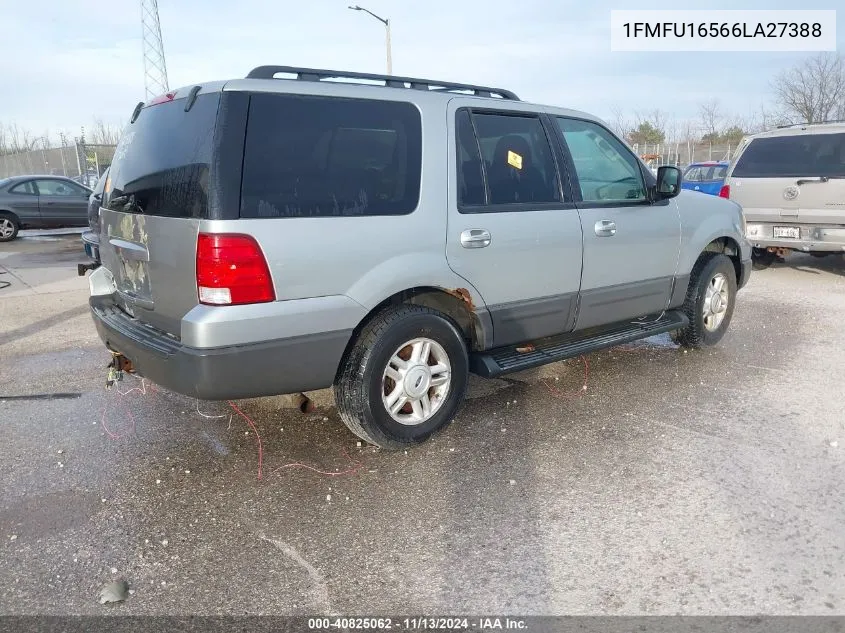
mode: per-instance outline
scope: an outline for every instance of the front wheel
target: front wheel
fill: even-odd
[[[706,253],[699,258],[693,269],[683,309],[689,320],[689,326],[672,333],[673,340],[684,347],[697,348],[716,344],[724,336],[733,314],[737,289],[736,273],[733,264],[725,254]]]
[[[334,384],[335,398],[342,421],[359,437],[382,448],[395,449],[422,442],[451,422],[464,399],[468,380],[468,359],[466,345],[456,325],[445,315],[428,307],[406,304],[383,311],[362,329],[345,358]]]

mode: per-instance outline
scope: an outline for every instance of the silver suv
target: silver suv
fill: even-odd
[[[100,267],[90,277],[92,315],[117,371],[133,371],[172,390],[203,399],[245,398],[333,387],[340,416],[356,435],[379,446],[395,448],[422,441],[451,422],[464,398],[469,372],[494,377],[668,331],[686,346],[712,345],[721,339],[732,317],[737,290],[749,279],[751,252],[740,207],[731,201],[680,190],[680,170],[662,166],[656,176],[598,119],[582,112],[525,103],[507,90],[410,78],[269,66],[255,68],[247,78],[181,88],[137,107],[115,153],[101,208]]]
[[[793,125],[751,136],[745,139],[728,173],[721,195],[734,200],[743,207],[748,220],[747,237],[753,247],[752,255],[756,269],[764,268],[792,250],[806,252],[818,257],[845,252],[845,122]]]

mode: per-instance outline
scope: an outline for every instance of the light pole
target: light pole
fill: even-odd
[[[379,21],[383,23],[386,29],[386,46],[387,68],[387,74],[392,76],[392,63],[391,44],[390,23],[389,19],[384,19],[365,8],[356,5],[354,6],[348,6],[349,9],[357,11],[364,11]]]

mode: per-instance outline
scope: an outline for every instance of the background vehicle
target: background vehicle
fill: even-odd
[[[17,176],[0,181],[0,241],[9,241],[15,238],[20,228],[50,228],[86,226],[88,200],[91,190],[67,178],[52,176]]]
[[[812,125],[803,124],[786,127],[748,137],[744,142],[733,165],[729,170],[725,184],[726,193],[743,207],[747,222],[747,237],[752,244],[755,266],[763,269],[793,249],[820,256],[845,252],[845,123],[824,123]]]
[[[389,449],[420,442],[451,422],[463,400],[470,372],[494,377],[668,331],[682,344],[694,347],[718,343],[730,322],[737,291],[750,275],[750,248],[743,237],[741,210],[731,201],[681,191],[679,168],[660,166],[656,179],[637,156],[599,120],[583,112],[524,103],[508,90],[411,78],[268,66],[254,69],[247,78],[183,88],[136,107],[111,166],[110,185],[101,210],[100,267],[89,276],[93,320],[118,369],[132,370],[175,391],[206,399],[245,398],[333,387],[339,411],[348,428],[366,440]]]
[[[721,190],[728,170],[729,161],[705,161],[707,162],[694,163],[689,165],[684,172],[682,186],[682,188],[712,195],[720,195]]]
[[[87,212],[89,231],[84,231],[81,237],[85,251],[94,266],[99,265],[100,261],[99,250],[99,213],[105,187],[108,180],[109,168],[107,168],[98,181],[88,200]],[[80,275],[84,274],[85,270],[92,269],[92,266],[80,266],[79,271]]]

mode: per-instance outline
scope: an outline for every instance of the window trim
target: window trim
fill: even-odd
[[[463,106],[456,109],[453,115],[453,142],[456,161],[454,176],[457,185],[458,173],[459,151],[457,128],[459,114],[467,111],[480,159],[485,202],[481,205],[469,205],[461,203],[458,193],[458,186],[455,187],[456,196],[455,201],[458,212],[464,214],[504,213],[552,210],[572,210],[576,208],[570,189],[564,185],[563,171],[554,140],[553,134],[549,129],[545,113],[528,111],[501,109],[496,108]],[[491,204],[489,200],[490,193],[487,178],[487,172],[474,119],[474,114],[509,116],[535,119],[539,121],[547,142],[555,172],[555,182],[560,201],[546,202]]]
[[[39,195],[37,187],[35,183],[34,179],[24,181],[20,182],[7,191],[11,194],[18,195],[37,196]],[[19,192],[15,190],[26,185],[30,183],[33,191],[32,193],[24,191]]]
[[[598,208],[619,208],[653,206],[655,205],[662,206],[668,205],[669,199],[654,200],[650,192],[656,185],[656,180],[640,158],[633,152],[623,140],[605,125],[598,121],[587,118],[554,113],[547,115],[552,119],[565,119],[584,122],[600,128],[620,143],[624,151],[633,158],[639,169],[645,193],[644,199],[633,201],[584,201],[582,195],[579,179],[572,155],[559,124],[553,120],[552,125],[564,156],[570,178],[571,194],[577,208],[581,209]]]

